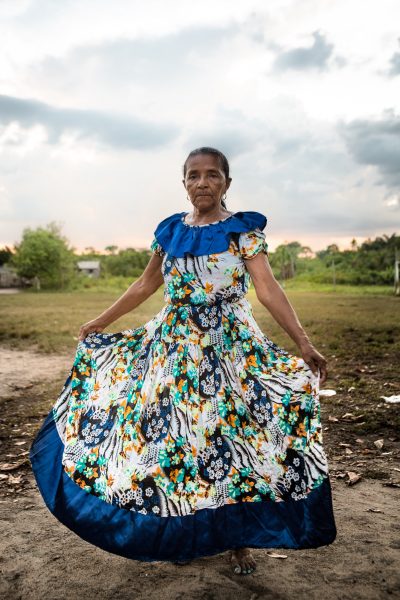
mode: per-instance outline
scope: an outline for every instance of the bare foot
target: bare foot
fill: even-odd
[[[240,574],[244,575],[252,573],[256,568],[256,563],[251,553],[250,549],[246,548],[240,548],[242,549],[230,550],[230,558],[232,569],[235,574]]]

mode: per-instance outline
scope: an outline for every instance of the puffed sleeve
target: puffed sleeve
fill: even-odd
[[[258,228],[257,228],[250,231],[241,233],[239,237],[239,247],[241,255],[244,259],[250,259],[254,257],[261,252],[265,253],[268,257],[268,245],[266,241],[265,233]]]
[[[153,253],[158,255],[160,256],[164,256],[165,254],[165,252],[161,245],[159,243],[156,237],[155,236],[151,244],[150,248]]]

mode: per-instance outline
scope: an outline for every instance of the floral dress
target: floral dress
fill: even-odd
[[[313,548],[331,543],[336,535],[327,462],[322,443],[318,380],[304,360],[278,346],[260,330],[246,295],[251,280],[245,263],[260,253],[269,254],[265,234],[266,216],[248,210],[208,225],[192,226],[185,223],[185,213],[174,213],[157,226],[150,250],[162,257],[165,303],[156,316],[138,328],[114,333],[92,333],[78,343],[75,358],[66,382],[30,448],[30,460],[40,491],[49,510],[64,524],[87,541],[110,552],[138,560],[179,560],[215,554],[231,548],[250,547]]]

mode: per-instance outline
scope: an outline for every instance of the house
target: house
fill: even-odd
[[[22,278],[18,276],[14,270],[10,268],[6,265],[2,265],[0,268],[0,288],[8,288],[21,287],[23,284]]]
[[[101,266],[99,260],[86,260],[82,261],[77,261],[77,268],[80,273],[83,273],[88,276],[94,278],[98,278],[100,275],[100,270]]]

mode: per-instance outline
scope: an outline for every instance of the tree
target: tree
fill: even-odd
[[[13,254],[11,249],[7,246],[3,247],[5,248],[0,249],[0,266],[5,264],[9,262]]]
[[[312,259],[314,257],[314,253],[310,246],[302,246],[300,253],[298,254],[298,258]]]
[[[351,241],[351,251],[355,251],[354,252],[358,250],[358,244],[356,239],[354,237]]]
[[[304,251],[306,247],[301,245],[298,241],[294,241],[289,243],[279,245],[276,249],[271,258],[271,265],[274,267],[279,267],[280,272],[279,277],[284,280],[294,277],[296,272],[296,266],[298,261],[299,255]]]
[[[141,274],[148,263],[149,259],[149,251],[138,251],[133,248],[126,248],[122,250],[119,250],[118,254],[110,254],[104,257],[102,262],[105,268],[106,273],[116,276],[130,276],[134,277]]]
[[[118,249],[118,246],[114,245],[109,245],[105,247],[105,251],[112,255],[115,255]]]
[[[41,287],[48,288],[56,288],[63,287],[74,277],[74,254],[72,249],[68,245],[68,240],[61,235],[60,227],[53,222],[42,228],[32,229],[28,228],[23,231],[22,241],[16,247],[16,252],[12,262],[16,266],[17,272],[20,276],[31,279],[35,277],[39,279]]]
[[[85,247],[84,252],[85,258],[91,257],[94,256],[99,256],[100,254],[101,253],[94,248],[95,247],[89,246],[87,247]]]

